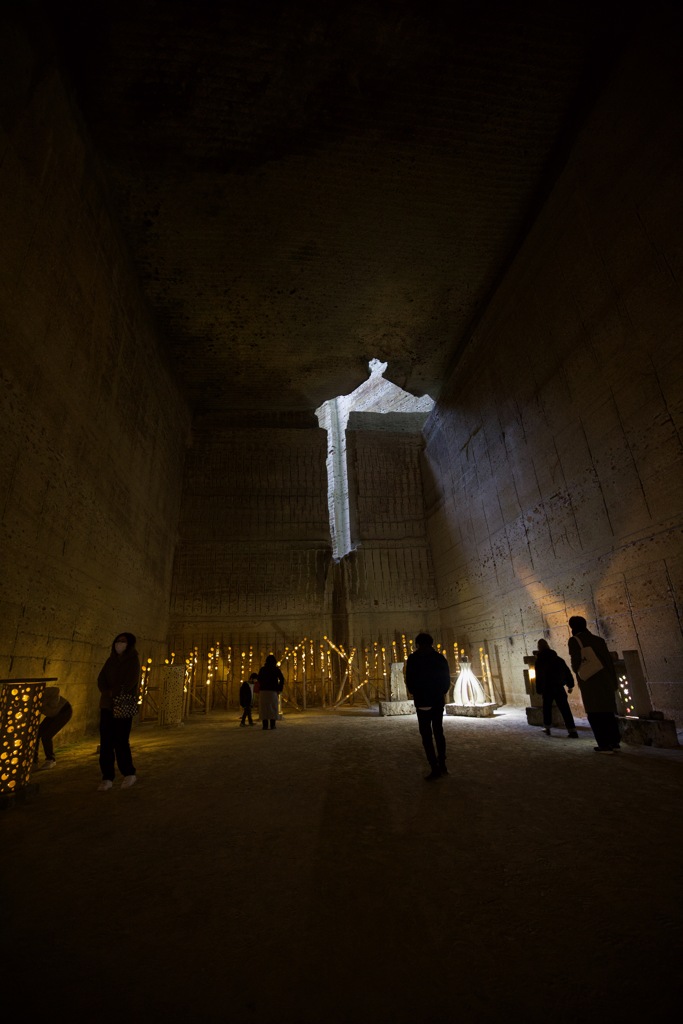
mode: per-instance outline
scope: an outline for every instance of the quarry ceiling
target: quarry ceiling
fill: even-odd
[[[574,0],[525,4],[463,0],[438,5],[410,0],[201,2],[197,0],[61,0],[45,6],[63,73],[102,169],[105,186],[168,354],[194,411],[312,410],[331,397],[349,393],[365,380],[372,357],[388,362],[387,378],[414,394],[434,397],[555,178],[620,40],[604,5]]]

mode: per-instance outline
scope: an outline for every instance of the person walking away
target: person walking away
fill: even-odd
[[[99,674],[97,682],[100,693],[100,751],[99,758],[102,780],[98,788],[101,792],[112,789],[115,773],[115,763],[123,777],[121,788],[129,788],[135,784],[137,779],[129,741],[133,715],[122,717],[114,716],[114,698],[123,695],[138,696],[141,674],[140,660],[136,648],[136,637],[132,633],[122,632],[117,635],[112,643],[111,652]]]
[[[73,713],[72,706],[68,700],[60,695],[60,689],[56,686],[46,686],[43,696],[41,711],[44,716],[39,726],[34,760],[34,764],[38,763],[39,744],[42,743],[45,756],[43,769],[50,769],[56,766],[53,742],[54,738],[68,722],[71,718]]]
[[[252,708],[254,701],[254,688],[255,682],[258,677],[256,673],[252,673],[249,679],[244,681],[241,685],[239,693],[239,697],[240,705],[243,709],[240,724],[243,728],[246,724],[247,717],[250,726],[254,725],[252,714]]]
[[[620,749],[620,735],[616,712],[616,692],[618,688],[618,679],[614,663],[604,640],[587,629],[586,618],[573,615],[568,621],[572,636],[568,642],[568,647],[572,669],[576,675],[587,717],[597,743],[594,749],[597,753],[610,754]]]
[[[263,729],[275,730],[279,709],[279,696],[284,686],[284,678],[274,654],[269,654],[266,659],[258,674],[259,711]]]
[[[550,647],[545,639],[538,639],[535,664],[536,686],[537,692],[543,696],[543,724],[545,735],[551,735],[553,702],[558,708],[564,721],[569,738],[579,738],[566,693],[571,693],[574,686],[574,678],[566,662]]]
[[[430,781],[447,774],[446,759],[446,744],[443,729],[443,719],[445,700],[450,684],[450,673],[448,663],[445,656],[433,648],[433,639],[428,633],[419,633],[415,639],[415,651],[407,658],[405,678],[407,691],[413,698],[416,709],[420,734],[427,759],[431,769],[426,779]]]

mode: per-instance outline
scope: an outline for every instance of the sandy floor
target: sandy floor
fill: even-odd
[[[34,774],[38,792],[0,814],[2,836],[3,1002],[14,987],[24,1022],[43,1021],[52,1009],[76,1022],[333,1022],[390,1022],[599,1021],[679,1018],[681,952],[683,751],[628,747],[615,756],[598,756],[585,723],[576,742],[527,726],[523,710],[502,708],[490,721],[446,717],[450,775],[433,783],[428,782],[415,718],[381,718],[371,711],[288,714],[274,732],[239,727],[237,713],[197,717],[175,730],[137,725],[132,737],[139,782],[132,790],[100,793],[95,740],[59,750],[57,769]]]

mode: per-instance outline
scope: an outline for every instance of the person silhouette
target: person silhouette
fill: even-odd
[[[443,728],[443,718],[446,694],[450,686],[450,675],[448,663],[444,655],[434,649],[431,634],[419,633],[415,639],[415,651],[408,656],[405,674],[406,688],[414,701],[422,744],[431,770],[425,778],[430,781],[448,773],[446,765],[446,744]]]
[[[535,663],[536,688],[543,700],[543,724],[545,733],[551,736],[552,716],[552,705],[556,704],[562,716],[570,738],[579,738],[566,693],[573,691],[574,679],[568,665],[548,644],[544,638],[537,640],[537,649]]]
[[[129,788],[135,784],[137,779],[129,741],[133,714],[119,717],[114,713],[115,698],[122,695],[137,697],[141,675],[141,667],[136,645],[136,637],[132,633],[122,632],[117,635],[112,643],[111,652],[100,672],[97,681],[100,692],[100,749],[99,758],[102,780],[98,787],[99,791],[107,791],[112,788],[115,775],[115,763],[123,777],[121,788]]]
[[[620,749],[620,734],[616,711],[616,694],[618,687],[618,679],[615,666],[604,639],[590,632],[585,617],[573,616],[567,621],[573,636],[567,641],[572,669],[576,675],[587,717],[597,743],[595,751],[602,754],[611,754]]]

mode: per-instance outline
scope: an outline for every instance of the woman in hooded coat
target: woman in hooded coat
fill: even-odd
[[[284,677],[273,654],[269,654],[266,659],[258,674],[259,696],[259,713],[262,720],[262,729],[268,729],[270,722],[270,729],[275,729],[279,710],[279,695],[284,686]]]
[[[114,717],[114,698],[120,695],[138,695],[141,671],[135,635],[124,631],[115,637],[109,656],[98,676],[98,687],[100,691],[100,749],[99,760],[102,777],[98,790],[105,791],[112,789],[115,773],[115,763],[123,777],[121,788],[130,788],[137,780],[129,740],[133,717]]]

